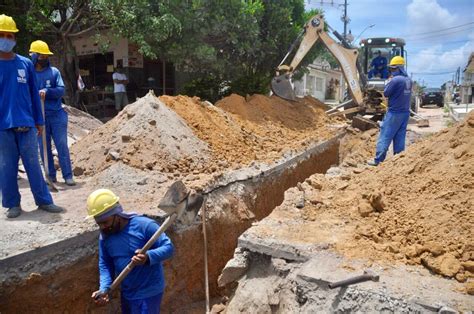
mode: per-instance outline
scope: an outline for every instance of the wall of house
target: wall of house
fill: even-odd
[[[324,102],[326,99],[326,95],[327,73],[319,70],[314,69],[310,69],[308,74],[305,74],[302,79],[294,82],[295,94],[299,97],[301,97],[309,95],[319,100]]]
[[[93,34],[89,34],[76,38],[73,42],[73,44],[76,49],[76,52],[78,56],[92,55],[107,52],[113,52],[114,56],[114,67],[119,59],[123,61],[123,66],[128,67],[129,51],[129,44],[127,39],[123,38],[114,38],[103,33],[100,42],[109,44],[105,46],[96,42],[96,38]],[[142,62],[142,68],[143,66],[143,60]]]

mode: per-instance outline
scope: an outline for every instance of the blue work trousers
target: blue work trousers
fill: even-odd
[[[72,168],[67,140],[68,114],[64,109],[53,111],[46,112],[45,126],[46,136],[46,142],[48,159],[49,177],[56,180],[56,169],[54,166],[54,162],[52,150],[51,139],[54,141],[58,155],[59,162],[64,180],[71,179],[73,178]],[[44,160],[42,140],[39,138],[41,157]]]
[[[37,128],[31,128],[25,132],[17,132],[12,129],[0,130],[0,186],[2,194],[2,206],[8,208],[20,206],[21,199],[17,179],[19,158],[21,157],[35,201],[38,206],[52,204],[53,200],[43,176],[38,156]]]
[[[121,300],[121,304],[122,314],[160,314],[160,309],[163,293],[145,299],[131,300],[127,300],[122,295]]]
[[[393,140],[393,151],[395,155],[405,150],[405,143],[406,131],[410,113],[408,112],[395,113],[388,111],[385,116],[382,125],[376,147],[376,152],[375,163],[379,163],[384,161],[388,150],[390,145]]]

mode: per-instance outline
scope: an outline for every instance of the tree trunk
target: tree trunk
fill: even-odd
[[[61,38],[61,44],[62,50],[59,57],[60,61],[60,66],[62,70],[64,83],[66,88],[66,93],[64,98],[67,105],[78,107],[79,93],[78,95],[77,81],[79,73],[79,61],[74,47],[70,38],[63,36]]]

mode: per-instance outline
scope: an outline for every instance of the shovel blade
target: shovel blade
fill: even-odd
[[[290,81],[290,75],[288,74],[283,74],[273,78],[271,82],[271,88],[274,94],[281,98],[289,100],[296,100],[296,96]]]
[[[188,197],[189,193],[185,185],[180,181],[176,181],[169,187],[163,198],[159,204],[158,207],[170,215],[174,213],[180,212],[184,207],[184,200]]]

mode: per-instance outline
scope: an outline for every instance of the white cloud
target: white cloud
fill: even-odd
[[[415,79],[423,79],[429,85],[435,87],[452,78],[452,74],[438,75],[420,74],[423,73],[441,73],[454,71],[459,67],[464,68],[470,53],[474,51],[474,32],[471,31],[467,36],[465,28],[451,31],[437,32],[436,31],[459,25],[465,22],[465,17],[456,15],[446,8],[441,6],[437,0],[413,0],[406,6],[407,18],[407,23],[409,31],[406,36],[408,50],[423,47],[422,49],[413,54],[409,54],[408,67],[408,71],[414,73]],[[466,40],[466,43],[461,43],[456,47],[448,42],[455,41]],[[428,34],[413,37],[413,34],[427,33],[425,32],[432,32]]]
[[[456,24],[458,17],[454,14],[450,13],[447,9],[442,7],[436,0],[414,0],[407,6],[408,26],[409,24],[410,33],[415,34],[428,32],[451,27]]]
[[[415,73],[415,78],[424,78],[426,82],[431,82],[434,87],[445,81],[451,79],[452,74],[440,75],[432,75],[420,74],[423,73],[440,73],[454,71],[459,67],[463,70],[468,60],[469,56],[474,50],[474,32],[471,32],[467,41],[467,42],[457,48],[449,49],[441,44],[438,44],[424,49],[412,55],[409,55],[408,63],[409,63],[408,71]]]

